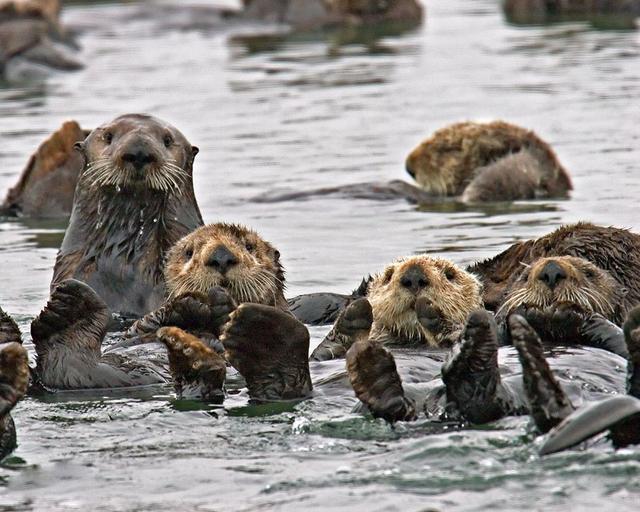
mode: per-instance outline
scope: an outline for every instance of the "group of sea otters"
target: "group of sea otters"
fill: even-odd
[[[471,425],[485,424],[510,415],[530,415],[539,433],[549,433],[539,452],[545,454],[571,447],[606,430],[616,448],[640,442],[640,236],[624,229],[580,223],[563,227],[539,239],[518,242],[497,256],[464,269],[445,259],[423,254],[400,258],[364,281],[350,294],[316,293],[285,299],[285,275],[278,250],[248,227],[227,223],[204,224],[193,191],[193,163],[198,152],[176,128],[159,119],[143,114],[125,114],[87,133],[70,122],[41,146],[2,205],[5,214],[50,216],[72,214],[55,264],[49,301],[30,326],[37,364],[31,369],[19,328],[9,315],[0,310],[0,458],[16,446],[15,426],[9,412],[26,393],[51,393],[61,390],[124,388],[172,382],[178,397],[219,403],[225,399],[225,379],[230,366],[242,376],[252,402],[307,399],[314,394],[310,366],[343,357],[350,385],[367,413],[392,423],[413,420],[423,413],[433,421]],[[403,197],[416,202],[444,196],[468,203],[566,197],[573,184],[550,147],[532,132],[502,121],[486,123],[462,122],[440,129],[409,154],[405,167],[417,185],[402,182],[359,184],[350,191],[370,197]],[[334,324],[331,330],[309,357],[309,333],[305,324]],[[130,348],[153,344],[166,346],[166,358],[147,358]],[[365,10],[375,3],[382,13],[396,2],[358,2]],[[102,348],[107,333],[118,341]],[[276,201],[280,198],[264,195],[254,200]],[[310,196],[333,190],[301,192]]]

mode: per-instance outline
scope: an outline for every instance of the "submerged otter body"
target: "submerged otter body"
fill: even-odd
[[[72,213],[55,265],[52,287],[67,279],[77,279],[90,285],[105,302],[112,313],[140,316],[160,306],[165,298],[163,263],[168,250],[182,237],[201,225],[202,220],[194,195],[192,179],[192,164],[197,151],[177,129],[165,122],[147,115],[129,114],[120,117],[96,129],[78,146],[85,159],[85,165],[76,188]]]

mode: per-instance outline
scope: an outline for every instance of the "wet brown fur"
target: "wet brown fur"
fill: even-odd
[[[619,289],[626,289],[626,294],[620,299],[615,323],[619,323],[625,318],[628,311],[640,302],[640,236],[625,229],[599,226],[589,223],[578,223],[562,227],[540,238],[517,243],[493,258],[467,268],[481,279],[484,289],[483,296],[486,308],[495,310],[501,306],[512,285],[526,268],[523,264],[530,265],[539,258],[555,256],[572,256],[583,258],[604,270],[618,283]]]
[[[430,346],[438,346],[442,340],[423,328],[418,321],[414,307],[417,298],[424,297],[438,310],[449,326],[451,331],[461,328],[470,312],[482,307],[481,286],[478,280],[471,274],[458,267],[449,260],[423,255],[399,259],[390,265],[381,273],[375,276],[369,287],[367,296],[373,309],[374,322],[371,331],[371,338],[382,337],[389,334],[396,338],[422,342]],[[400,283],[403,273],[412,267],[420,268],[428,280],[428,286],[416,295],[403,287]]]
[[[284,297],[285,278],[279,252],[268,242],[262,239],[255,231],[239,225],[223,223],[217,223],[204,226],[183,238],[169,252],[164,272],[170,299],[185,293],[206,293],[215,286],[221,286],[228,290],[233,299],[238,303],[250,302],[273,306],[288,311],[288,306]],[[206,263],[211,254],[220,246],[226,247],[234,256],[238,262],[223,275]]]
[[[524,270],[510,288],[500,310],[505,316],[520,306],[531,306],[543,309],[551,305],[568,304],[574,304],[580,307],[582,311],[590,313],[598,313],[611,321],[619,323],[621,319],[618,305],[624,295],[624,291],[610,274],[584,259],[571,256],[539,258],[528,268]],[[564,272],[567,276],[552,289],[540,279],[540,275],[545,265],[550,262],[555,262]]]
[[[450,125],[437,131],[413,150],[406,159],[407,170],[427,192],[440,196],[463,196],[463,200],[507,200],[537,197],[564,197],[572,187],[568,173],[561,165],[552,149],[533,132],[503,121],[496,121],[488,123],[463,122]],[[512,163],[510,167],[499,169],[492,169],[494,173],[507,174],[506,178],[495,177],[488,183],[482,184],[486,192],[475,191],[464,197],[467,187],[480,178],[492,165],[501,159],[525,151],[527,158]],[[497,180],[501,183],[499,187],[491,184]],[[536,166],[531,165],[530,160],[537,162]],[[519,182],[523,182],[527,187],[521,187]],[[535,179],[530,178],[533,172]]]

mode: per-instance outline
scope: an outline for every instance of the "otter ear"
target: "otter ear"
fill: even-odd
[[[80,141],[74,143],[73,148],[83,154],[84,154],[84,148],[85,150],[84,143],[85,142]]]
[[[274,259],[277,263],[280,259],[280,255],[281,257],[280,251],[276,249],[274,249]]]
[[[623,297],[627,295],[629,291],[627,288],[624,287],[620,289],[620,293]]]
[[[191,146],[192,156],[192,158],[196,156],[199,152],[200,151],[198,147],[196,146]]]

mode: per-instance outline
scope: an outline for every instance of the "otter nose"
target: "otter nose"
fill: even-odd
[[[223,245],[219,245],[214,251],[207,260],[206,265],[216,270],[222,274],[226,273],[229,268],[237,264],[238,260],[228,248]]]
[[[144,147],[140,145],[135,145],[129,147],[125,153],[121,157],[124,162],[132,164],[136,170],[141,170],[145,166],[156,161],[156,156]]]
[[[557,263],[553,261],[549,261],[551,262],[546,263],[538,276],[538,279],[546,284],[549,288],[553,290],[557,285],[561,281],[567,278],[567,275],[563,268]]]
[[[404,272],[400,280],[400,284],[405,288],[413,292],[413,293],[417,293],[427,287],[429,284],[428,280],[424,274],[420,269],[415,267],[411,267],[411,268]]]

